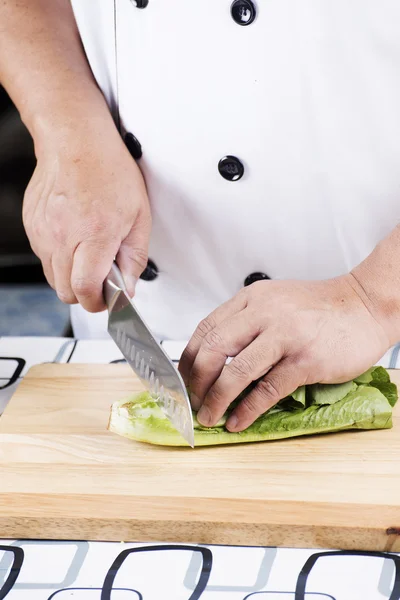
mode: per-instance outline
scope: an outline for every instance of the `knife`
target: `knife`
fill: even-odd
[[[167,417],[192,448],[194,447],[194,433],[192,409],[187,391],[181,376],[173,363],[151,332],[139,314],[128,294],[121,272],[115,261],[104,283],[104,295],[108,310],[108,332],[120,350],[130,366],[162,409]]]

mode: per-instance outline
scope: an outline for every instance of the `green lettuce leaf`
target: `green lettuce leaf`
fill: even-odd
[[[370,385],[378,389],[387,399],[393,408],[397,402],[398,398],[398,392],[396,384],[392,382],[378,382],[372,381]]]
[[[390,382],[390,377],[388,371],[384,367],[378,366],[374,366],[361,375],[354,379],[355,383],[360,384],[368,384],[373,381],[378,382]]]
[[[380,390],[388,400],[392,407],[394,407],[398,399],[398,390],[396,384],[390,381],[390,376],[387,370],[384,367],[378,366],[370,369],[365,373],[355,379],[355,383],[360,384],[367,384]]]
[[[306,386],[301,386],[296,390],[288,397],[279,402],[278,406],[284,410],[291,409],[304,409],[306,406]]]
[[[195,446],[201,446],[275,440],[297,436],[336,432],[352,429],[388,429],[392,427],[392,407],[397,400],[397,387],[391,382],[388,372],[383,373],[380,368],[375,374],[371,371],[346,384],[309,386],[302,387],[261,416],[243,432],[232,433],[225,429],[225,424],[234,403],[215,427],[207,428],[200,425],[193,412]],[[109,428],[113,432],[128,438],[157,445],[174,446],[189,446],[175,429],[159,405],[146,391],[131,397],[115,402],[112,407]]]
[[[311,385],[309,391],[310,393],[311,403],[319,405],[327,405],[336,403],[344,398],[351,392],[357,389],[357,384],[353,381],[343,383],[341,384],[317,384]]]

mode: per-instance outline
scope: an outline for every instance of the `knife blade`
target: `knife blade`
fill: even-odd
[[[108,310],[108,332],[120,350],[127,362],[163,410],[167,417],[192,448],[194,447],[194,432],[192,411],[188,394],[181,376],[172,361],[157,341],[137,310],[128,294],[122,274],[115,261],[104,283],[104,295]]]

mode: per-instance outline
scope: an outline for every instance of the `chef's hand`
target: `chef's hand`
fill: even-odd
[[[258,417],[300,386],[315,383],[340,383],[356,377],[380,359],[390,346],[387,333],[377,319],[372,306],[356,279],[350,274],[336,279],[319,282],[278,281],[259,281],[243,289],[231,300],[222,305],[201,322],[183,353],[179,368],[185,383],[189,385],[194,410],[201,409],[197,416],[200,423],[206,426],[214,426],[230,404],[249,384],[261,378],[252,390],[233,411],[226,425],[230,431],[241,431],[251,425]],[[227,357],[234,358],[225,365]]]
[[[104,309],[103,284],[115,256],[125,279],[129,293],[133,295],[136,281],[146,266],[151,220],[149,205],[145,185],[139,169],[121,139],[111,118],[107,116],[103,119],[77,119],[78,123],[71,122],[62,128],[46,132],[35,139],[37,166],[26,192],[24,201],[23,214],[24,225],[34,253],[41,259],[46,278],[63,302],[71,304],[79,302],[89,312],[96,312]]]

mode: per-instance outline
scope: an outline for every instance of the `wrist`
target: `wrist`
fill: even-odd
[[[56,146],[58,150],[63,142],[69,144],[80,137],[80,133],[90,128],[94,130],[117,132],[110,110],[100,90],[93,84],[84,82],[84,85],[74,85],[73,89],[66,88],[53,90],[50,98],[38,98],[36,104],[30,103],[21,108],[21,117],[29,131],[34,141],[36,155]]]
[[[349,272],[348,281],[385,335],[388,341],[388,348],[400,341],[400,287],[396,290],[386,281],[381,279],[368,264],[362,263]]]

